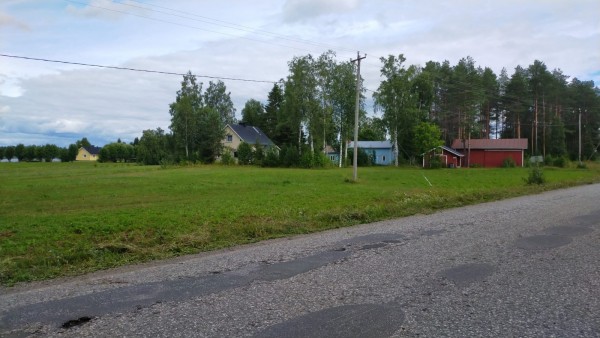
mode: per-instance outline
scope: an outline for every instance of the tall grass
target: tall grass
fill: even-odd
[[[305,170],[301,169],[273,169],[232,166],[191,166],[187,167],[76,163],[0,163],[0,283],[5,284],[77,274],[126,264],[221,248],[244,243],[403,216],[537,192],[544,190],[600,181],[600,168],[591,164],[587,170],[551,168],[544,171],[547,182],[544,186],[526,186],[523,181],[529,171],[520,168],[502,169],[423,170],[406,168],[359,168],[359,182],[351,184],[352,169]]]

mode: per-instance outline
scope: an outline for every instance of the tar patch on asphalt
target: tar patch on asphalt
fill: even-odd
[[[404,320],[404,314],[399,304],[393,303],[386,304],[366,304],[346,305],[329,308],[303,315],[269,327],[258,333],[254,337],[266,338],[273,337],[286,337],[290,338],[297,337],[327,337],[331,338],[342,337],[389,337],[402,327]]]
[[[519,248],[526,250],[542,250],[556,248],[566,245],[570,244],[572,240],[570,237],[563,236],[559,235],[532,235],[534,236],[524,237],[517,240],[516,245]]]
[[[489,276],[494,273],[496,269],[493,265],[482,263],[470,263],[453,267],[442,271],[439,274],[441,277],[451,281],[456,285],[460,287],[466,286],[472,283],[476,282],[483,281]]]

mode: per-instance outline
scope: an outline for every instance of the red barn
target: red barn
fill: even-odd
[[[514,161],[516,165],[522,167],[524,163],[524,152],[528,147],[528,143],[527,139],[473,139],[467,140],[455,139],[452,144],[452,148],[463,153],[465,157],[463,165],[468,166],[478,165],[484,167],[501,167],[505,159],[510,158]]]
[[[420,155],[423,157],[423,168],[427,168],[431,166],[430,165],[431,158],[435,156],[439,157],[441,162],[444,167],[456,168],[460,168],[462,166],[463,160],[464,155],[455,150],[445,146],[440,146]]]

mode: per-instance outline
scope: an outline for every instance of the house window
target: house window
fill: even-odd
[[[330,155],[330,159],[331,161],[335,161],[335,155]]]
[[[386,156],[384,155],[382,155],[382,161],[385,162],[386,160]]]
[[[232,142],[232,135],[227,135],[227,142]]]

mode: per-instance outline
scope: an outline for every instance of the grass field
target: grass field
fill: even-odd
[[[523,179],[529,174],[527,169],[489,169],[429,170],[400,168],[359,168],[359,183],[351,183],[352,169],[303,170],[299,169],[269,169],[250,167],[198,166],[167,168],[119,164],[70,163],[0,163],[0,284],[9,285],[19,282],[77,274],[132,263],[221,248],[244,243],[403,216],[537,192],[580,184],[600,182],[600,167],[590,164],[588,169],[543,169],[548,183],[542,186],[526,186]]]

